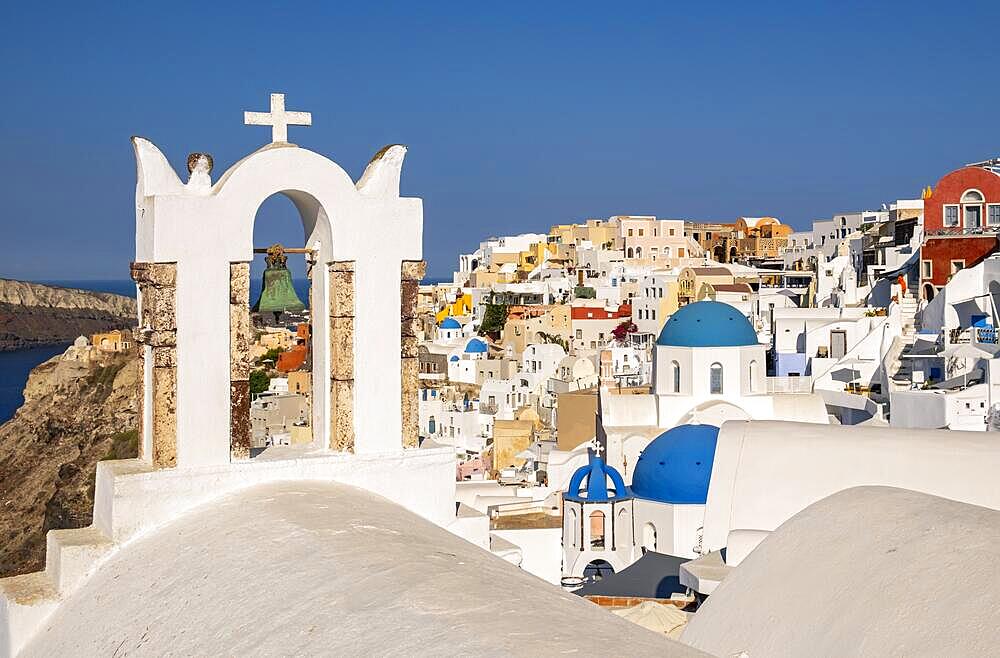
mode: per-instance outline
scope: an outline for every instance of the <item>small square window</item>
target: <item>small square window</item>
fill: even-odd
[[[961,270],[965,267],[965,260],[951,260],[951,273],[954,274]]]
[[[925,279],[929,279],[933,277],[933,262],[930,260],[923,260],[922,265],[921,276]]]

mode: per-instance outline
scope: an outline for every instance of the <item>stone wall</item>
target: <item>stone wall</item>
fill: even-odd
[[[419,283],[426,271],[426,262],[422,261],[403,261],[401,267],[401,397],[402,441],[403,447],[417,447],[419,440],[418,396],[419,390],[419,368],[417,331],[420,322],[417,316],[417,303],[419,291]]]
[[[355,266],[353,261],[333,261],[329,265],[330,301],[330,361],[331,365],[330,438],[330,449],[342,452],[353,452],[355,443],[354,426],[354,372]]]
[[[249,380],[251,367],[250,348],[252,336],[249,305],[250,263],[230,263],[230,293],[229,302],[230,324],[230,432],[231,460],[249,459],[251,442],[250,405],[251,400]]]
[[[152,380],[143,384],[152,386],[152,454],[144,454],[144,442],[140,440],[140,457],[150,462],[157,468],[175,467],[176,463],[177,429],[177,416],[176,401],[177,397],[176,308],[176,264],[136,262],[131,264],[131,276],[138,285],[141,299],[140,325],[136,332],[136,341],[144,346],[140,351],[141,358],[145,359],[148,345],[152,360]],[[144,419],[146,415],[144,408],[140,413],[140,437],[145,436]]]

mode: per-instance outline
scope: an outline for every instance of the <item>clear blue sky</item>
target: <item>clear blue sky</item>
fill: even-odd
[[[546,230],[550,224],[621,213],[727,220],[743,215],[773,214],[798,227],[831,214],[916,195],[953,167],[1000,153],[1000,71],[997,56],[1000,1],[970,3],[718,3],[309,3],[114,3],[5,3],[0,12],[0,214],[5,246],[0,276],[34,279],[126,278],[134,249],[134,164],[128,137],[143,134],[161,147],[179,172],[191,150],[214,154],[217,174],[270,138],[266,128],[242,126],[242,110],[266,110],[269,91],[285,91],[289,108],[312,111],[314,127],[289,129],[291,140],[330,156],[356,178],[377,148],[394,141],[409,145],[402,193],[425,199],[425,252],[431,275],[448,274],[458,255],[491,234]],[[301,230],[289,204],[270,200],[258,214],[257,241],[301,243]]]

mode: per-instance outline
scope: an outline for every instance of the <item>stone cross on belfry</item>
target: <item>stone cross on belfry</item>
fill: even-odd
[[[311,126],[311,113],[305,112],[286,111],[284,94],[273,92],[270,96],[270,112],[244,112],[244,125],[268,125],[272,127],[272,143],[287,143],[287,126],[294,125]]]

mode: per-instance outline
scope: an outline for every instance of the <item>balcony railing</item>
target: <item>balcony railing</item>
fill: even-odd
[[[812,392],[812,377],[808,376],[786,376],[784,377],[767,377],[767,393],[772,394],[777,394],[781,393],[788,394],[806,394]]]
[[[981,227],[946,227],[927,232],[926,237],[956,237],[986,235],[993,235],[1000,232],[1000,226],[983,226]]]

